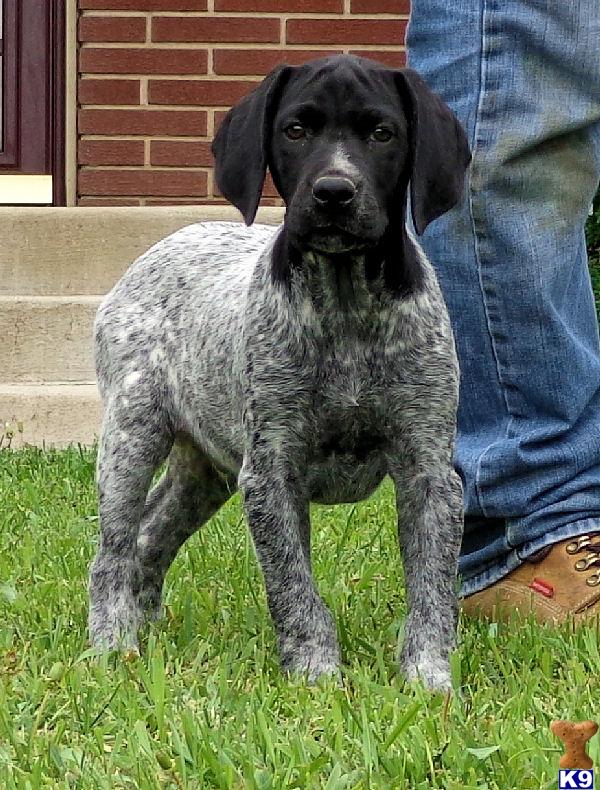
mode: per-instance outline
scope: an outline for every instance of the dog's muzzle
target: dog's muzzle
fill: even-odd
[[[312,193],[315,201],[319,208],[328,211],[334,211],[340,208],[347,208],[355,198],[357,190],[355,185],[349,178],[337,176],[324,176],[317,179],[313,185]]]
[[[363,246],[364,242],[359,232],[352,233],[351,229],[356,220],[358,190],[356,184],[348,177],[337,175],[324,175],[316,179],[312,187],[312,194],[315,223],[308,235],[307,241],[308,245],[321,251],[334,253],[355,249]]]

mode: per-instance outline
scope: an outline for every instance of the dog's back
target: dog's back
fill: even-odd
[[[94,337],[96,368],[101,390],[104,382],[110,380],[118,369],[120,375],[132,374],[143,361],[145,370],[158,368],[175,351],[181,371],[171,370],[171,376],[184,372],[188,348],[196,349],[210,342],[213,334],[234,341],[240,337],[248,284],[256,262],[274,235],[276,227],[264,225],[247,226],[232,222],[208,222],[188,226],[161,240],[136,260],[101,303],[94,325]],[[217,302],[214,297],[217,293],[221,296]]]
[[[199,422],[220,426],[219,437],[204,437],[224,467],[238,467],[240,416],[234,406],[240,399],[237,371],[248,286],[257,261],[268,248],[276,230],[274,226],[256,225],[249,227],[231,221],[194,224],[178,231],[156,244],[133,264],[102,302],[94,326],[95,361],[99,388],[106,407],[116,384],[118,391],[145,398],[150,402],[160,401],[168,413],[175,431],[193,436],[199,432]],[[199,389],[189,383],[199,378],[207,384]]]

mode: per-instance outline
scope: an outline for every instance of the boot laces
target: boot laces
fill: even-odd
[[[583,535],[579,536],[573,541],[567,544],[566,549],[567,553],[571,555],[577,554],[581,552],[586,552],[586,556],[578,559],[574,565],[575,569],[579,572],[583,572],[592,567],[596,568],[592,574],[586,578],[586,584],[593,587],[600,584],[600,535]]]

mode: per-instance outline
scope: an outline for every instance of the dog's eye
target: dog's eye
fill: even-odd
[[[288,125],[284,130],[285,135],[291,140],[298,140],[304,138],[306,135],[306,130],[301,124],[296,122]]]
[[[370,136],[370,138],[378,142],[387,142],[393,137],[393,132],[389,129],[384,127],[378,126],[373,131]]]
[[[306,137],[306,129],[301,123],[296,122],[290,124],[284,128],[284,132],[287,137],[291,140],[298,140]]]

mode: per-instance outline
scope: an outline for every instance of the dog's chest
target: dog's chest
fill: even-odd
[[[375,421],[381,416],[385,386],[382,362],[376,352],[358,345],[324,355],[320,362],[316,387],[317,407],[315,411],[323,428],[334,425],[346,433],[357,426]]]
[[[377,486],[385,473],[384,453],[386,441],[386,382],[383,360],[376,352],[356,346],[325,355],[321,362],[315,394],[315,420],[310,467],[310,477],[313,500],[325,502],[352,501],[364,498]]]

